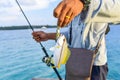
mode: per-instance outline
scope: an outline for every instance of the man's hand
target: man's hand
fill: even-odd
[[[54,11],[54,15],[57,19],[58,17],[58,26],[63,27],[65,26],[72,21],[72,19],[80,13],[81,13],[81,12],[83,8],[83,3],[79,0],[64,0],[61,2],[60,3],[55,9]]]
[[[48,39],[55,40],[56,38],[56,33],[48,33],[41,31],[35,31],[31,34],[33,35],[33,39],[36,39],[34,40],[38,42],[45,41],[50,40]]]
[[[33,37],[34,40],[35,38],[35,41],[39,42],[48,40],[48,34],[42,31],[37,31],[32,33]]]

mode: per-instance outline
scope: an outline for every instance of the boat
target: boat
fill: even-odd
[[[60,79],[48,78],[34,78],[31,80],[58,80]]]
[[[41,29],[47,29],[47,27],[46,26],[42,26]]]

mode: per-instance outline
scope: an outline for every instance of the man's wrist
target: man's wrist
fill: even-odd
[[[55,40],[56,38],[56,33],[47,33],[47,38],[50,39]]]

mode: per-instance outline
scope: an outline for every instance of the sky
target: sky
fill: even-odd
[[[28,18],[31,24],[34,25],[56,25],[57,23],[57,19],[53,16],[53,12],[54,8],[58,5],[61,0],[18,0],[19,3],[24,11],[24,12]],[[13,26],[24,25],[28,25],[25,19],[18,6],[19,5],[17,5],[15,0],[0,0],[0,26]]]

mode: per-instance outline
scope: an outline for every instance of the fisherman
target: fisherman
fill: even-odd
[[[107,58],[107,52],[105,38],[105,34],[104,34],[109,23],[120,23],[120,14],[117,13],[120,13],[120,0],[62,0],[57,6],[54,11],[54,15],[58,20],[58,26],[63,27],[68,27],[69,29],[69,30],[60,34],[64,34],[66,37],[70,47],[77,48],[84,48],[92,50],[94,50],[100,38],[101,40],[102,38],[101,43],[99,49],[95,58],[93,68],[92,66],[91,80],[106,80],[108,71]],[[48,33],[41,31],[36,31],[32,33],[33,37],[37,42],[46,41],[52,39],[52,40],[56,40],[56,33]],[[70,32],[72,26],[72,39],[70,42]]]

